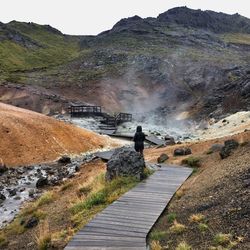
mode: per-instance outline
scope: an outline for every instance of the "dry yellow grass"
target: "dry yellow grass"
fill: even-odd
[[[189,217],[189,221],[192,222],[197,223],[203,221],[205,218],[205,216],[199,213],[197,214],[193,214]]]
[[[153,250],[162,250],[163,249],[162,246],[161,246],[159,241],[154,240],[154,242],[153,240],[150,244],[150,249]]]

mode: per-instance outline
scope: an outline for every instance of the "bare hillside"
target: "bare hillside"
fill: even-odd
[[[64,154],[78,154],[108,146],[110,141],[106,138],[89,131],[61,122],[49,117],[30,111],[14,107],[6,104],[0,103],[0,135],[1,139],[0,150],[0,157],[6,164],[11,166],[36,163],[54,160]]]

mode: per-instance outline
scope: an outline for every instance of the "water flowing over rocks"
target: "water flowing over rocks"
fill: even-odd
[[[0,228],[5,226],[14,219],[23,203],[23,202],[39,197],[43,192],[43,186],[53,186],[58,185],[62,183],[67,179],[73,177],[77,171],[79,171],[81,165],[85,162],[91,161],[95,156],[91,153],[71,159],[71,163],[65,164],[60,164],[56,162],[46,164],[42,164],[31,166],[21,166],[17,168],[7,168],[0,176]],[[28,227],[35,226],[35,222],[26,222]]]

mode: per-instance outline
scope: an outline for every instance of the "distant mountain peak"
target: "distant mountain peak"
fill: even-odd
[[[235,32],[239,32],[250,33],[250,19],[249,19],[238,14],[238,13],[231,15],[220,12],[216,12],[209,10],[203,11],[199,9],[197,10],[191,9],[185,6],[173,8],[159,15],[156,19],[161,22],[170,24],[173,23],[181,25],[188,27],[206,29],[210,30],[216,33]]]
[[[137,15],[127,18],[124,18],[119,21],[115,24],[113,28],[115,27],[124,26],[129,25],[127,24],[133,23],[138,21],[143,20],[142,18]]]

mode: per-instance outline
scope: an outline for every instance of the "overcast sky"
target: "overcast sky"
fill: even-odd
[[[142,17],[155,17],[159,14],[171,8],[179,6],[186,6],[193,9],[212,10],[231,14],[238,13],[250,18],[250,5],[249,0],[165,0],[1,0],[0,13],[0,21],[6,23],[13,20],[29,22],[33,22],[41,24],[48,24],[58,29],[66,34],[83,35],[94,35],[111,28],[118,21],[122,18],[138,15]]]

